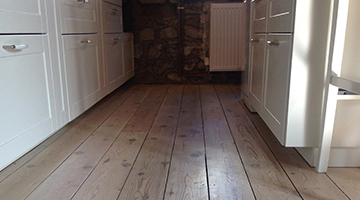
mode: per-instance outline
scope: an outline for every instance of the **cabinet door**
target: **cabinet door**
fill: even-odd
[[[262,106],[261,105],[263,93],[263,84],[265,63],[263,62],[265,61],[266,35],[264,34],[254,34],[252,37],[251,41],[250,62],[250,93],[249,100],[250,98],[250,103],[259,114],[261,115]]]
[[[134,66],[134,59],[133,52],[134,54],[133,47],[133,37],[132,33],[124,33],[123,35],[122,33],[124,40],[124,49],[123,53],[124,61],[125,79],[128,80],[134,76],[135,75]]]
[[[106,68],[108,93],[109,92],[110,93],[118,87],[125,82],[124,72],[123,57],[123,42],[120,34],[107,34],[105,35],[104,36],[104,51]]]
[[[60,9],[61,7],[62,34],[83,33],[98,33],[97,21],[96,0],[62,0]]]
[[[295,0],[270,0],[269,3],[269,9],[268,26],[267,31],[272,33],[277,32],[289,32],[287,33],[293,32],[293,25],[295,10]]]
[[[54,130],[54,118],[55,114],[53,110],[54,97],[51,88],[52,88],[51,69],[47,57],[45,46],[43,42],[47,37],[38,35],[32,36],[22,35],[20,36],[0,36],[0,133],[0,170],[17,159],[47,138]],[[6,45],[18,45],[18,50],[10,49]]]
[[[251,16],[252,22],[252,33],[264,33],[266,32],[267,14],[267,0],[252,0],[251,6],[252,10],[252,18]]]
[[[290,70],[292,39],[292,34],[279,34],[275,35],[269,34],[267,37],[265,78],[263,104],[262,117],[263,119],[281,143],[284,144],[285,138],[285,131],[287,111],[289,82]]]
[[[0,3],[0,33],[46,33],[46,25],[44,15],[44,0],[14,0],[8,1],[2,0]]]
[[[63,36],[65,60],[65,72],[68,96],[69,102],[70,120],[72,120],[90,107],[102,98],[101,92],[102,70],[99,57],[99,44],[98,35],[78,35],[76,36]]]
[[[122,11],[122,7],[109,4],[110,3],[104,3],[103,1],[102,6],[103,25],[103,29],[104,33],[119,33],[123,32],[123,24]]]

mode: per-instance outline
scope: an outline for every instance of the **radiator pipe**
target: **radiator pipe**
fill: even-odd
[[[179,65],[178,69],[179,74],[183,74],[184,63],[183,52],[184,47],[183,40],[183,35],[181,31],[182,21],[183,11],[182,13],[183,7],[181,1],[183,0],[177,0],[177,5],[178,23],[177,31],[178,37],[178,65]]]

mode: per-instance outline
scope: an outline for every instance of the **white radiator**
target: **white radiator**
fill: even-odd
[[[210,71],[245,71],[246,57],[245,53],[246,51],[246,43],[245,45],[246,37],[246,3],[222,3],[218,4],[211,4],[210,33]]]

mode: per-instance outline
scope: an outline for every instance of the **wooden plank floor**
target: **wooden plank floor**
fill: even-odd
[[[231,200],[246,200],[257,199],[261,200],[304,199],[325,200],[360,199],[360,168],[330,168],[326,174],[317,174],[314,168],[309,167],[295,149],[282,147],[258,115],[248,111],[240,100],[240,85],[213,85],[125,85],[104,99],[67,126],[63,135],[12,174],[0,182],[0,200],[37,199],[35,200],[80,199],[118,200],[149,199],[200,200],[204,199]]]

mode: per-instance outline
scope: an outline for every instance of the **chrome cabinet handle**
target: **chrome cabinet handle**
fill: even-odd
[[[277,42],[267,41],[267,44],[270,46],[277,46],[280,44]]]
[[[89,3],[90,3],[90,0],[77,0],[78,3],[84,3],[82,4]]]
[[[122,38],[120,37],[116,37],[118,38],[113,38],[113,44],[117,44],[118,42],[122,40]]]
[[[253,0],[251,2],[259,3],[263,0]]]
[[[259,42],[259,40],[257,39],[251,39],[250,42],[252,43]]]
[[[82,44],[88,44],[93,42],[90,40],[83,40],[79,42]]]
[[[121,10],[119,8],[115,8],[113,9],[112,9],[111,13],[114,15],[119,11]]]
[[[11,45],[5,45],[1,46],[4,48],[2,49],[13,51],[20,51],[29,47],[28,46],[27,44],[19,44],[17,45],[13,44]]]

